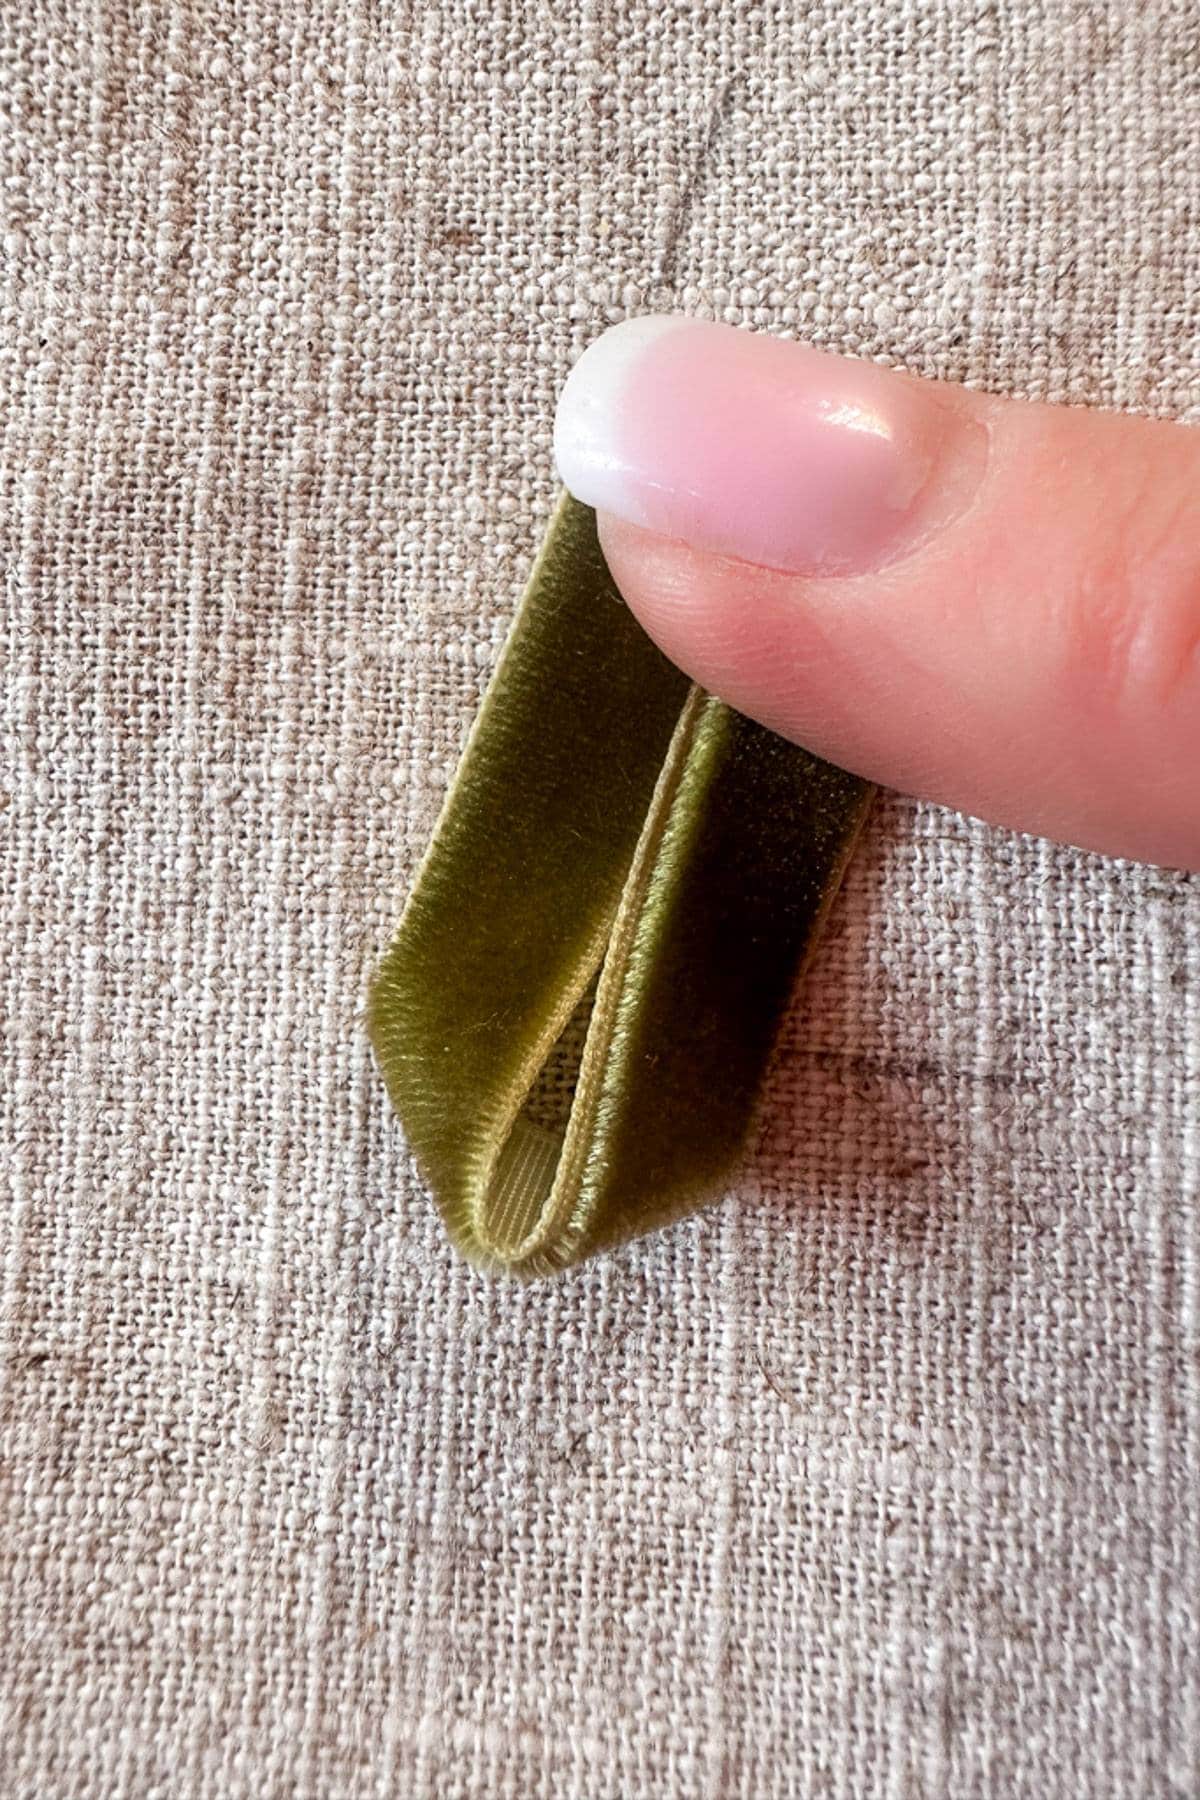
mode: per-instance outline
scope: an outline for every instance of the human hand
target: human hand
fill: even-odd
[[[567,488],[598,511],[601,542],[620,590],[651,636],[697,682],[738,708],[855,773],[996,822],[1110,853],[1200,868],[1200,430],[1168,422],[1002,399],[704,321],[652,317],[613,326],[585,352],[564,387],[555,427],[555,458]]]

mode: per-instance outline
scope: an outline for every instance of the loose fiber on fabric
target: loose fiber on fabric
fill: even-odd
[[[21,1798],[379,1796],[512,1800],[824,1796],[1125,1800],[1200,1793],[1200,891],[1195,878],[1050,847],[895,798],[881,802],[779,1049],[757,1149],[736,1191],[708,1214],[542,1287],[487,1279],[455,1258],[408,1160],[363,1034],[365,982],[392,929],[554,498],[549,435],[556,389],[586,341],[628,312],[679,307],[1008,393],[1200,419],[1200,40],[1193,6],[927,0],[468,0],[388,5],[379,0],[0,0],[0,991],[0,1322],[0,1794]]]

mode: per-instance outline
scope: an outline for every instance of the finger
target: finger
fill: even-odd
[[[1200,860],[1200,431],[1169,423],[999,399],[726,327],[676,318],[631,321],[610,330],[587,351],[566,383],[556,423],[555,454],[566,486],[600,512],[602,544],[621,590],[653,638],[695,680],[749,714],[862,775],[1013,827],[1109,852],[1195,868]]]

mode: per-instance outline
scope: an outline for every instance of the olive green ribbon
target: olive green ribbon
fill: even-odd
[[[743,1153],[778,1021],[839,881],[870,799],[869,786],[772,733],[694,685],[656,648],[619,596],[600,551],[592,512],[566,495],[559,504],[397,928],[370,990],[369,1033],[389,1094],[454,1243],[473,1261],[527,1275],[550,1272],[688,1212],[720,1191]],[[594,989],[568,1117],[559,1130],[531,1115],[537,1081],[573,1013]]]

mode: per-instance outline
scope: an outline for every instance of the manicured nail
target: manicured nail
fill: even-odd
[[[963,404],[962,391],[757,333],[677,316],[632,319],[609,329],[585,351],[565,384],[556,414],[554,446],[559,475],[576,498],[629,522],[704,550],[792,573],[832,575],[866,572],[912,552],[963,508],[978,482],[986,457],[986,433]]]

